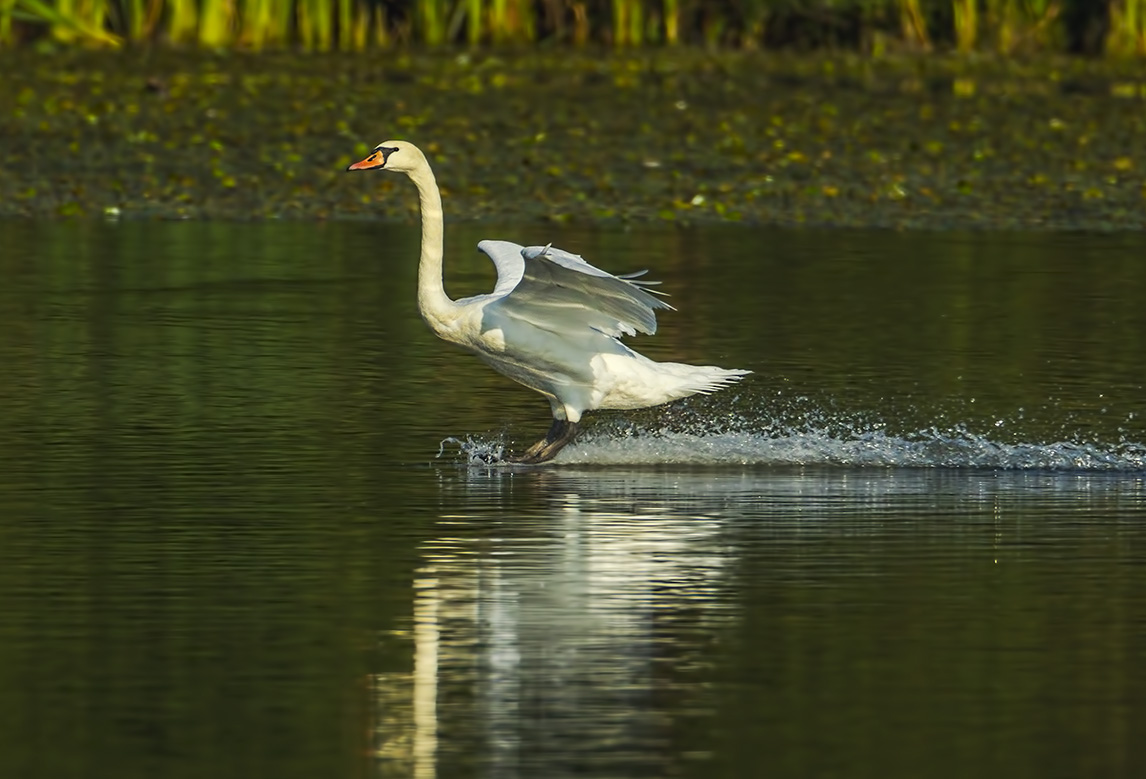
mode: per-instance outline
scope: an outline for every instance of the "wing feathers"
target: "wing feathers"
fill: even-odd
[[[665,294],[645,288],[660,282],[635,281],[647,271],[617,276],[594,267],[578,256],[550,246],[523,247],[512,242],[487,240],[479,243],[478,247],[492,259],[499,273],[494,295],[501,297],[497,304],[504,313],[547,329],[566,331],[580,325],[614,336],[631,335],[638,331],[652,335],[656,329],[656,309],[673,309],[670,305],[655,296]]]

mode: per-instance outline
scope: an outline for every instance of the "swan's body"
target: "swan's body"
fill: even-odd
[[[652,361],[630,349],[618,339],[622,336],[656,332],[655,310],[672,308],[631,277],[615,276],[595,268],[578,256],[550,247],[525,247],[506,241],[481,241],[478,246],[495,264],[499,278],[492,293],[452,301],[443,287],[443,217],[440,195],[434,176],[422,152],[409,142],[389,141],[380,144],[369,157],[350,166],[350,170],[383,169],[407,173],[419,190],[422,222],[422,239],[418,281],[418,312],[437,336],[474,352],[498,372],[547,396],[555,420],[547,436],[524,453],[517,461],[534,463],[549,460],[576,435],[583,412],[596,409],[632,409],[653,406],[699,393],[712,392],[740,379],[750,371]]]

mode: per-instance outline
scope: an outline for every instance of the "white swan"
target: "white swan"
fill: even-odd
[[[417,147],[406,141],[387,141],[378,145],[368,157],[349,166],[350,172],[378,169],[406,173],[419,190],[422,227],[421,254],[418,275],[418,308],[423,319],[438,337],[470,350],[502,374],[547,396],[555,419],[546,436],[512,461],[537,464],[551,459],[575,437],[583,412],[596,409],[633,409],[653,406],[691,395],[716,391],[740,379],[750,371],[652,361],[621,344],[619,336],[656,332],[655,310],[673,308],[643,288],[653,283],[634,280],[641,273],[617,277],[588,264],[578,256],[547,246],[524,247],[508,241],[482,240],[477,247],[494,261],[499,278],[492,293],[453,301],[443,287],[443,214],[439,190],[427,159]]]

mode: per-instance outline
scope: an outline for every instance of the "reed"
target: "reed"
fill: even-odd
[[[113,4],[108,8],[111,19],[109,26],[126,40],[134,42],[142,41],[148,38],[158,18],[161,7],[159,0],[125,0],[120,5]]]
[[[589,39],[590,33],[590,26],[588,13],[586,3],[574,0],[571,3],[571,10],[574,18],[573,35],[573,41],[575,45],[580,46],[586,45]]]
[[[73,27],[78,28],[85,23],[84,16],[76,0],[57,0],[56,9],[60,18],[69,20],[69,24],[62,25],[57,23],[52,25],[51,34],[58,42],[71,42],[75,36]]]
[[[537,36],[537,21],[534,15],[535,5],[529,0],[514,0],[514,4],[517,9],[515,17],[519,20],[520,36],[523,40],[530,41],[536,40]]]
[[[509,4],[508,0],[492,0],[492,5],[490,17],[490,25],[492,38],[495,43],[502,43],[508,40],[510,36],[511,24],[509,17]]]
[[[374,6],[372,10],[367,14],[367,18],[374,21],[367,23],[367,30],[373,29],[375,43],[380,47],[387,47],[391,41],[391,37],[386,18],[385,13],[381,7]],[[364,35],[369,33],[363,32]]]
[[[646,14],[644,4],[641,0],[612,0],[612,14],[613,24],[611,32],[612,42],[617,46],[639,46],[646,42],[650,18]]]
[[[330,5],[326,0],[301,0],[297,3],[298,13],[299,36],[304,49],[311,51],[328,51],[332,48],[334,29],[334,19]]]
[[[524,41],[533,40],[536,36],[535,21],[533,17],[533,4],[528,0],[492,0],[488,21],[490,36],[493,42],[499,44],[514,41]]]
[[[16,42],[14,34],[13,20],[26,12],[22,9],[18,9],[18,0],[0,0],[0,47],[12,46]]]
[[[417,5],[417,16],[420,26],[419,30],[422,38],[425,43],[432,46],[443,45],[446,41],[446,17],[445,0],[421,0]]]
[[[953,0],[954,22],[954,27],[956,46],[961,53],[968,53],[974,50],[977,42],[979,25],[978,14],[978,0]]]
[[[739,41],[742,47],[750,49],[760,48],[763,44],[769,18],[776,10],[776,3],[772,0],[745,0],[741,8],[741,16],[739,20]],[[711,46],[720,44],[720,37],[724,31],[724,25],[718,25],[715,29],[706,31],[706,43]]]
[[[613,40],[615,45],[622,46],[628,43],[628,33],[629,27],[628,16],[633,4],[632,0],[613,0]]]
[[[640,0],[631,0],[629,14],[629,31],[627,36],[629,44],[638,46],[644,44],[644,8]]]
[[[242,9],[240,21],[240,27],[237,37],[237,41],[242,47],[258,51],[264,48],[272,39],[272,9],[270,0],[249,0]]]
[[[434,47],[450,45],[506,45],[542,39],[581,46],[596,41],[620,47],[685,44],[755,48],[788,33],[792,44],[809,45],[896,40],[917,51],[952,47],[965,54],[986,46],[1001,52],[1061,50],[1067,34],[1063,24],[1066,9],[1096,20],[1109,9],[1108,53],[1119,56],[1146,55],[1146,0],[696,0],[0,0],[0,45],[11,46],[46,35],[64,45],[118,45],[121,41],[150,42],[162,45],[258,49],[296,47],[311,51],[358,50],[401,43]]]
[[[1146,55],[1146,0],[1112,0],[1110,8],[1110,27],[1106,41],[1106,51],[1114,56]]]
[[[168,9],[167,22],[167,37],[170,42],[177,45],[194,41],[198,30],[199,16],[196,0],[165,0]]]
[[[351,31],[354,25],[354,15],[355,5],[354,0],[337,0],[337,18],[339,35],[337,41],[339,49],[348,50],[354,48]]]
[[[202,0],[197,39],[199,45],[204,48],[221,48],[233,42],[234,5],[228,0]]]
[[[664,0],[663,8],[664,28],[664,42],[669,45],[676,45],[679,41],[679,32],[680,10],[678,0]]]
[[[1053,36],[1054,24],[1062,8],[1060,0],[987,0],[985,26],[993,32],[993,45],[1000,54],[1011,54],[1020,49],[1047,48]]]
[[[1021,16],[1017,0],[987,0],[987,10],[988,27],[994,31],[996,49],[1001,53],[1008,54],[1014,51],[1019,33],[1018,29]]]
[[[104,0],[57,0],[56,7],[60,21],[52,25],[52,35],[59,41],[65,43],[73,42],[84,35],[83,30],[104,30],[107,7]]]
[[[920,4],[920,0],[897,0],[901,34],[906,42],[913,47],[922,50],[928,50],[932,47],[925,17]]]
[[[482,24],[484,11],[483,6],[483,0],[467,0],[465,7],[466,11],[467,35],[468,42],[472,46],[477,45],[482,39],[483,28]]]
[[[105,6],[101,3],[95,6],[71,3],[62,8],[51,0],[0,0],[0,45],[11,45],[17,42],[14,22],[44,26],[55,40],[67,43],[81,42],[113,47],[118,47],[122,43],[121,38],[105,28],[102,18],[91,8],[102,10]],[[93,24],[92,18],[98,20]]]

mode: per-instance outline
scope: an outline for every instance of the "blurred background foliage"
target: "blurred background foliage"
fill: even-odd
[[[1006,55],[1064,52],[1121,57],[1146,55],[1146,0],[0,0],[0,46],[160,46],[242,49],[358,50],[399,46],[524,45],[698,46],[751,49],[851,49],[877,55],[892,52],[990,52]]]

